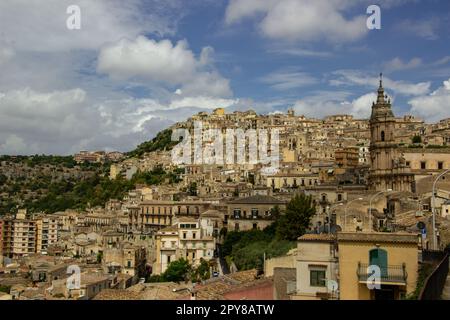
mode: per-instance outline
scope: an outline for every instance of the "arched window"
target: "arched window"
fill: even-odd
[[[381,141],[384,142],[385,140],[385,132],[383,131],[381,131]]]

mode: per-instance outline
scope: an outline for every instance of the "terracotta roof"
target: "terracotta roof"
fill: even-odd
[[[347,241],[352,242],[370,242],[399,243],[403,243],[418,244],[418,234],[412,233],[388,233],[374,232],[370,233],[354,232],[339,232],[337,235],[338,242],[343,242]]]
[[[246,288],[247,287],[261,284],[263,282],[272,281],[272,279],[256,279],[256,269],[251,270],[243,271],[238,272],[212,279],[206,282],[206,284],[198,285],[195,287],[196,295],[197,300],[222,300],[224,299],[223,295],[230,292]]]
[[[298,240],[299,241],[324,241],[328,242],[336,240],[336,236],[334,234],[322,233],[320,234],[305,234],[299,237]]]
[[[93,300],[141,300],[141,295],[139,292],[135,292],[123,289],[104,289],[106,290],[102,290],[99,294],[97,294]]]

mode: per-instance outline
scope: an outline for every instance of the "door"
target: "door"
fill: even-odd
[[[382,249],[377,248],[375,249],[370,250],[369,255],[369,264],[378,266],[380,268],[381,274],[382,277],[386,277],[388,274],[388,266],[387,255],[387,251]]]

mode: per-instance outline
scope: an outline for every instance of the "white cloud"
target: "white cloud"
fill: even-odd
[[[417,36],[423,38],[427,40],[437,40],[439,37],[437,28],[438,29],[440,25],[440,20],[436,17],[432,17],[426,20],[405,20],[399,23],[395,28],[400,31],[408,34],[413,36]]]
[[[156,80],[173,84],[179,84],[188,81],[190,77],[195,71],[197,63],[193,53],[189,49],[186,41],[179,41],[176,45],[172,45],[171,41],[167,40],[163,40],[159,42],[141,36],[133,41],[123,39],[116,43],[104,47],[100,52],[98,59],[98,72],[105,73],[114,78],[123,79],[134,77],[142,77],[153,80]]]
[[[338,0],[327,1],[323,0],[317,0],[313,1],[305,0],[269,0],[265,1],[257,0],[232,0],[227,8],[225,18],[226,24],[231,24],[236,23],[248,17],[258,17],[258,26],[262,34],[267,37],[279,40],[300,41],[316,41],[324,39],[334,43],[354,41],[363,37],[367,34],[368,30],[366,26],[366,16],[362,14],[350,18],[346,18],[343,11],[354,4],[350,1]]]
[[[227,108],[236,104],[239,103],[239,99],[227,99],[213,98],[202,96],[196,97],[186,97],[181,99],[173,100],[170,104],[170,108],[174,109],[188,107],[194,107],[208,109],[223,108]]]
[[[426,120],[432,122],[438,121],[444,118],[450,117],[450,79],[443,82],[443,85],[433,92],[427,95],[416,97],[408,102],[411,106],[411,113],[416,114],[420,116]]]
[[[205,96],[189,97],[174,96],[171,100],[165,101],[154,99],[137,99],[124,96],[118,96],[107,99],[96,97],[91,97],[82,89],[46,92],[37,91],[27,88],[7,91],[0,94],[0,154],[33,154],[37,153],[56,154],[72,154],[82,149],[93,150],[100,149],[128,151],[141,142],[151,139],[156,133],[177,121],[183,121],[188,117],[197,112],[220,107],[227,108],[241,103],[238,99],[231,99],[213,98]]]
[[[395,71],[399,71],[413,69],[418,67],[422,65],[422,60],[419,58],[413,58],[409,61],[403,61],[401,58],[397,57],[385,63],[384,64],[384,69],[388,71],[388,72]]]
[[[352,85],[357,85],[367,87],[374,88],[378,87],[379,79],[378,77],[368,75],[358,71],[350,70],[341,70],[333,73],[337,78],[330,80],[330,84],[335,86]],[[385,89],[392,90],[396,93],[408,96],[417,96],[421,95],[426,94],[430,91],[431,82],[412,83],[404,81],[395,81],[387,77],[383,77],[383,85]]]
[[[286,90],[303,87],[310,85],[315,84],[319,81],[309,74],[305,72],[301,72],[293,70],[281,70],[269,74],[261,78],[260,81],[264,83],[268,84],[273,88],[277,90]]]
[[[285,47],[280,46],[276,47],[267,49],[269,53],[282,54],[301,57],[312,57],[327,58],[332,56],[332,53],[330,52],[314,50],[307,49],[303,48],[291,47]]]
[[[223,78],[218,72],[214,70],[211,61],[212,48],[208,47],[204,48],[198,60],[189,48],[186,41],[180,41],[174,45],[168,40],[155,41],[141,36],[132,41],[123,39],[116,43],[103,47],[98,58],[98,72],[108,74],[111,78],[120,79],[138,78],[159,83],[163,83],[174,86],[182,85],[178,92],[187,95],[205,94],[212,96],[228,96],[232,95],[228,80]]]
[[[371,111],[372,102],[376,101],[376,94],[372,93],[366,94],[351,101],[347,100],[350,94],[347,92],[319,92],[316,94],[297,101],[294,103],[293,107],[297,114],[304,115],[310,117],[321,118],[332,115],[341,114],[350,114],[358,118],[369,118]]]
[[[0,5],[0,28],[3,40],[13,45],[16,50],[49,52],[62,51],[69,51],[73,49],[97,49],[107,41],[116,41],[123,37],[135,37],[140,34],[154,32],[162,35],[173,33],[177,20],[175,14],[177,6],[177,1],[148,0],[130,0],[126,1],[118,0],[44,0],[1,0]],[[68,5],[77,4],[81,10],[81,30],[69,30],[66,26],[66,21],[69,16],[66,12]],[[145,6],[151,8],[146,13]]]

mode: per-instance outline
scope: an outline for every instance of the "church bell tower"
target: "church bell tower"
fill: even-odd
[[[377,97],[377,101],[372,104],[372,112],[370,120],[370,135],[371,139],[370,146],[371,168],[369,178],[369,186],[371,190],[382,191],[389,189],[396,191],[412,191],[412,187],[414,182],[414,176],[406,166],[404,159],[399,153],[395,137],[395,132],[396,120],[392,110],[391,100],[384,93],[382,73],[380,79]]]

